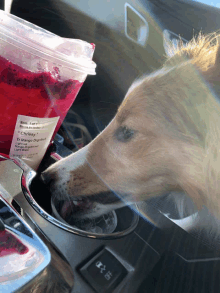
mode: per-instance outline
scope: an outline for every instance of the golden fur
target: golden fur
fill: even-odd
[[[220,60],[220,52],[218,38],[218,34],[211,34],[207,36],[200,34],[185,46],[181,44],[177,49],[172,48],[173,56],[167,59],[163,68],[135,82],[129,90],[115,117],[103,132],[84,149],[56,163],[43,173],[54,179],[51,185],[51,190],[55,196],[64,196],[70,197],[79,196],[86,197],[92,194],[106,192],[109,188],[119,194],[128,201],[136,201],[174,191],[185,191],[200,209],[204,204],[220,219],[220,120],[219,91],[220,72],[219,68]],[[125,127],[134,131],[134,137],[126,142],[119,141],[114,133],[121,127]]]
[[[219,195],[220,169],[220,110],[219,104],[220,100],[219,81],[220,81],[219,66],[220,60],[219,35],[215,33],[205,36],[200,33],[198,37],[189,42],[187,46],[182,45],[174,51],[174,56],[168,59],[165,64],[165,67],[173,67],[173,71],[170,77],[170,85],[172,85],[173,95],[170,93],[169,103],[172,109],[177,105],[177,116],[171,112],[172,119],[176,119],[173,123],[181,133],[181,139],[186,142],[185,156],[186,160],[179,162],[185,171],[186,181],[181,183],[183,190],[190,195],[199,208],[204,204],[218,217],[220,217],[220,199]]]

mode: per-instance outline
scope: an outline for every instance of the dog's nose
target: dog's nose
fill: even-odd
[[[42,181],[46,184],[44,185],[49,185],[54,181],[54,177],[53,176],[52,177],[50,173],[46,172],[42,172],[41,177]]]

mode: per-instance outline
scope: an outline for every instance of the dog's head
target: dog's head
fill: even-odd
[[[187,47],[179,48],[171,59],[168,59],[164,67],[152,74],[144,77],[132,85],[127,94],[115,117],[102,133],[101,133],[86,147],[49,167],[42,175],[52,194],[61,200],[67,200],[62,213],[69,209],[77,216],[96,217],[105,212],[119,207],[126,203],[138,201],[172,191],[186,191],[198,205],[206,204],[206,198],[207,190],[217,178],[216,163],[213,167],[214,156],[219,143],[220,133],[216,126],[220,127],[220,109],[212,90],[217,80],[218,44],[212,44],[213,38],[200,36],[197,41],[193,40]]]

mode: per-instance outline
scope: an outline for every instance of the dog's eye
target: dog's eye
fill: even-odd
[[[133,136],[134,134],[134,130],[128,128],[124,126],[119,127],[116,131],[115,136],[117,139],[118,140],[122,142],[126,142],[130,140]]]

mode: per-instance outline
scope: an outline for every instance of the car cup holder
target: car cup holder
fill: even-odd
[[[51,197],[51,201],[52,215],[54,216],[62,222],[66,224],[70,224],[72,226],[84,231],[98,233],[105,234],[109,234],[113,233],[116,229],[118,224],[118,218],[116,213],[114,210],[99,217],[90,219],[82,218],[84,219],[78,219],[74,218],[74,215],[72,214],[68,216],[64,219],[60,214],[60,210],[62,207],[64,202],[60,201],[57,201]]]
[[[51,197],[43,182],[39,178],[40,176],[20,159],[16,158],[11,158],[11,160],[23,170],[21,185],[23,193],[26,199],[33,209],[43,218],[52,224],[64,230],[76,235],[96,239],[114,239],[123,237],[133,232],[137,226],[139,219],[138,212],[138,208],[136,204],[124,207],[109,213],[105,216],[103,220],[99,219],[93,221],[93,225],[89,227],[88,222],[84,222],[79,224],[80,230],[76,225],[72,226],[63,219],[61,217],[56,209],[56,206]],[[10,159],[8,156],[4,159]]]

